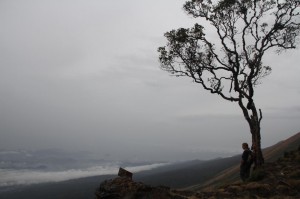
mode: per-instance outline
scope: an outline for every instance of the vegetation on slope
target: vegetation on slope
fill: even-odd
[[[224,170],[211,177],[210,179],[203,183],[195,184],[192,186],[187,188],[188,190],[192,190],[196,191],[202,189],[206,187],[216,187],[221,186],[225,184],[236,183],[240,181],[239,174],[239,165],[238,163],[231,167],[224,168]],[[263,151],[266,163],[275,161],[279,158],[283,156],[285,152],[293,150],[296,150],[300,144],[300,132],[293,136],[272,146],[265,149]]]

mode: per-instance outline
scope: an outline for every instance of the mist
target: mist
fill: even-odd
[[[0,187],[10,186],[23,185],[28,185],[41,183],[54,182],[58,182],[86,177],[104,175],[116,175],[119,169],[119,165],[115,164],[116,165],[108,164],[109,165],[93,167],[79,170],[71,169],[73,170],[60,171],[44,172],[40,171],[20,170],[4,170],[0,169],[1,178],[0,181]],[[160,163],[160,164],[145,165],[141,166],[130,167],[126,168],[133,172],[137,172],[144,171],[156,168],[167,164]]]
[[[110,160],[151,161],[180,161],[192,159],[208,159],[240,153],[241,142],[250,142],[251,138],[248,126],[237,104],[224,101],[220,98],[207,92],[189,79],[171,77],[159,68],[157,48],[166,44],[163,34],[167,31],[181,27],[189,27],[195,22],[182,11],[183,0],[175,1],[168,0],[157,2],[142,0],[119,1],[71,0],[56,1],[20,0],[1,0],[0,5],[0,22],[1,26],[0,37],[0,93],[0,147],[1,151],[14,150],[36,150],[56,148],[73,152],[88,151],[95,153],[98,157]],[[263,110],[262,131],[262,146],[266,147],[276,143],[298,132],[300,111],[300,80],[298,76],[300,69],[298,65],[299,49],[278,55],[270,53],[266,55],[265,64],[273,67],[273,73],[258,86],[256,92],[257,105]],[[70,176],[79,176],[75,170]]]

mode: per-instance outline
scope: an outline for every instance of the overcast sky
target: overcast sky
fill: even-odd
[[[250,142],[250,135],[248,127],[237,104],[224,101],[220,98],[205,91],[190,79],[172,77],[159,68],[157,48],[166,44],[163,34],[167,31],[181,27],[190,27],[195,21],[185,14],[181,7],[186,0],[113,0],[0,0],[0,149],[24,149],[61,148],[68,150],[92,150],[106,157],[145,160],[179,160],[199,157],[205,151],[240,152],[241,142]],[[269,146],[300,131],[300,84],[299,49],[280,54],[268,54],[264,60],[266,64],[273,67],[273,71],[256,90],[256,105],[263,110],[262,131],[262,141],[263,147]]]

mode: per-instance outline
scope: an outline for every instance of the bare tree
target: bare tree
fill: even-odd
[[[209,22],[211,27],[216,31],[217,39],[212,42],[210,41],[204,31],[204,26],[195,23],[194,27],[188,29],[182,28],[165,33],[167,40],[167,45],[158,49],[160,54],[159,58],[162,69],[176,76],[184,76],[191,77],[194,81],[213,94],[217,94],[226,100],[237,102],[242,111],[245,118],[249,125],[252,138],[252,144],[256,149],[257,166],[262,165],[264,161],[261,149],[261,130],[260,126],[262,118],[262,113],[261,109],[257,109],[254,100],[255,87],[261,83],[261,79],[270,74],[272,67],[263,65],[262,59],[266,52],[273,48],[278,53],[288,49],[294,49],[300,32],[300,0],[223,0],[219,1],[205,0],[189,0],[184,5],[184,9],[187,13],[195,18],[202,18]]]

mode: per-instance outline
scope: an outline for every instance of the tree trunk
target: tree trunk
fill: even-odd
[[[260,122],[262,118],[261,109],[260,112],[260,116],[258,116],[258,113],[254,104],[254,102],[252,106],[251,107],[252,116],[251,114],[250,119],[248,121],[250,127],[250,131],[252,135],[252,149],[255,154],[255,158],[254,165],[255,168],[262,166],[264,162],[264,158],[262,153],[261,144],[261,135],[260,130],[261,130],[260,126]]]
[[[247,106],[245,106],[242,100],[242,98],[240,98],[239,102],[239,106],[240,106],[243,112],[245,118],[249,125],[251,134],[252,136],[252,147],[251,147],[255,155],[254,167],[257,168],[262,166],[264,162],[264,160],[261,147],[261,140],[260,127],[260,123],[262,118],[262,114],[260,109],[259,111],[260,115],[258,115],[258,113],[254,103],[252,99],[249,100]]]
[[[252,149],[255,154],[255,156],[254,167],[257,168],[261,166],[264,162],[264,160],[261,147],[261,140],[260,129],[260,125],[259,121],[256,120],[252,120],[251,124],[249,124],[250,126],[252,137]]]

